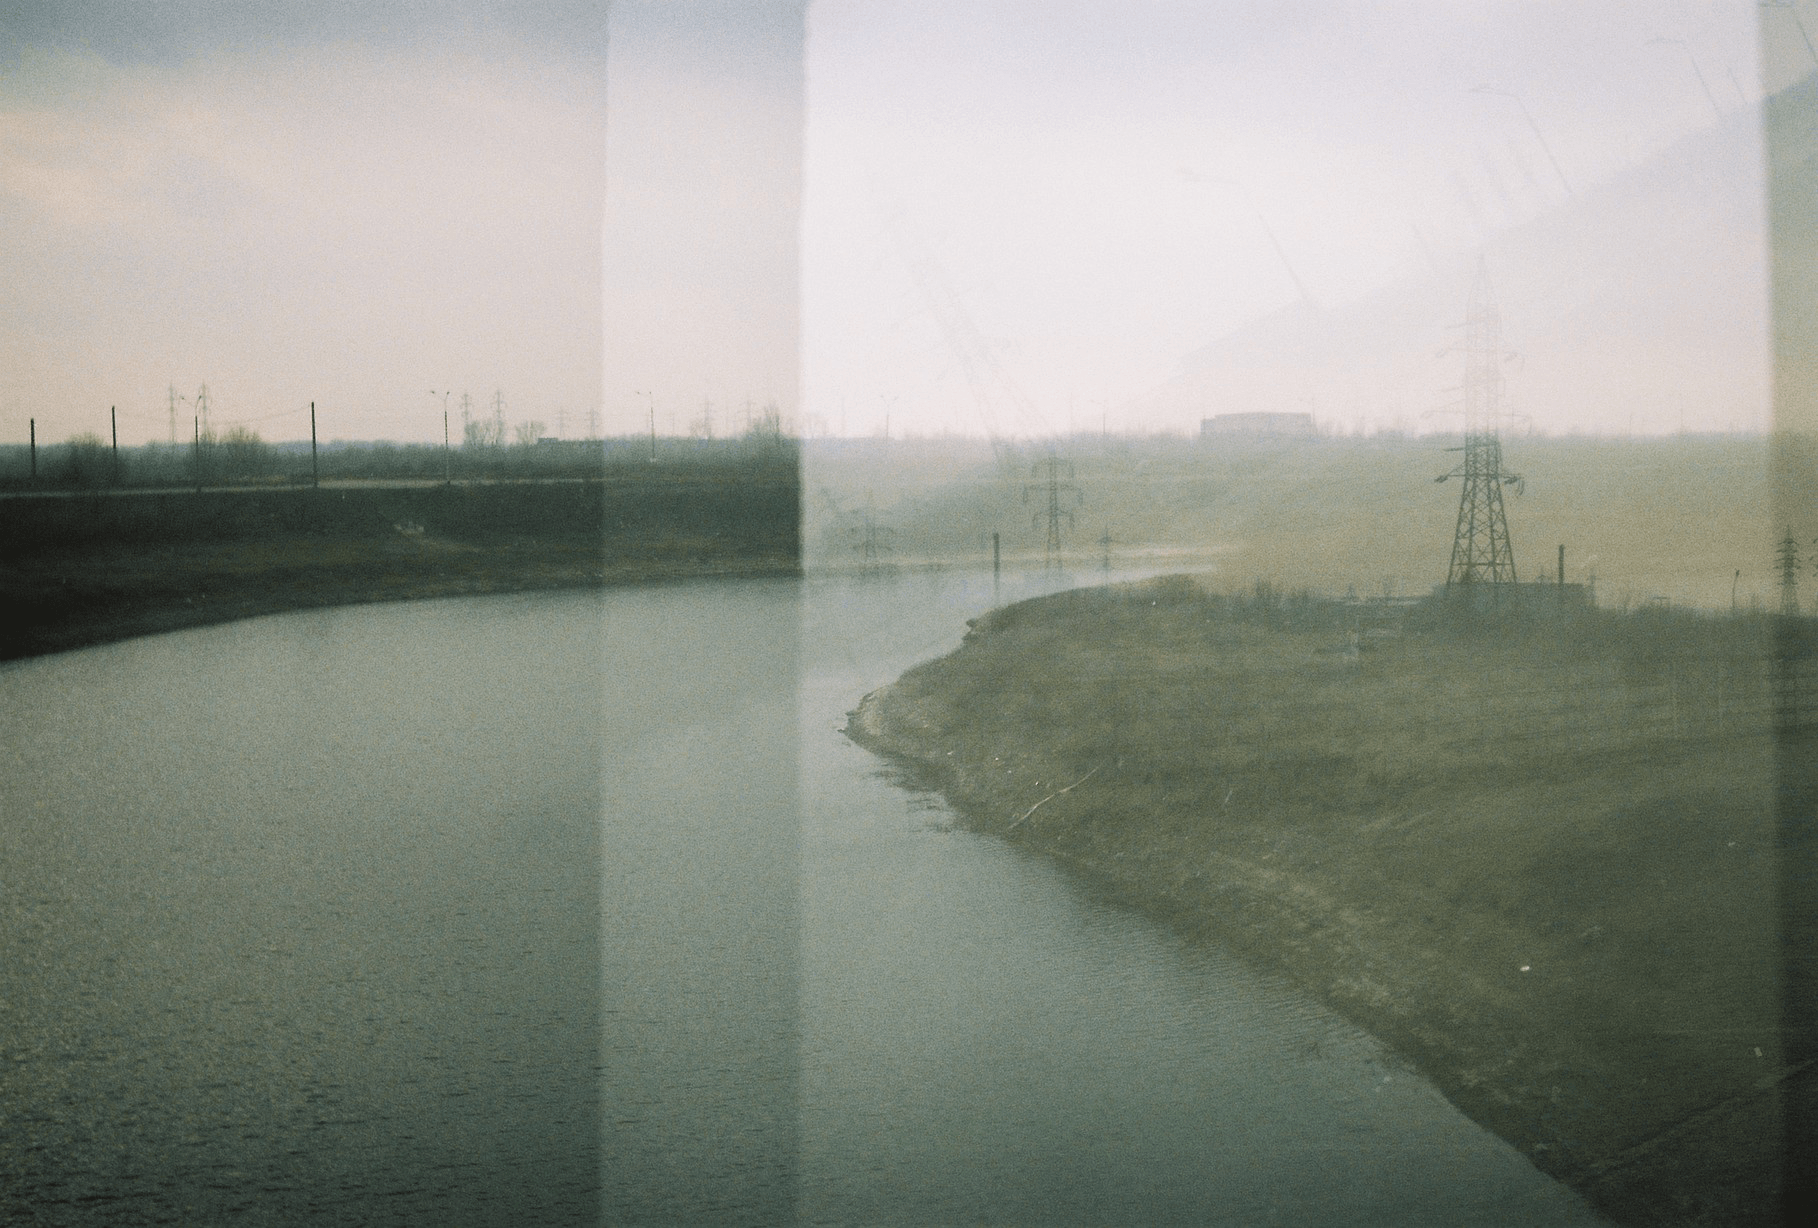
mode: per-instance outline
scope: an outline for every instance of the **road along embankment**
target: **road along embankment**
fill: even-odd
[[[976,621],[958,650],[865,697],[847,733],[943,793],[968,824],[1071,863],[1170,925],[1283,972],[1386,1042],[1466,1112],[1623,1224],[1777,1224],[1781,1110],[1789,1098],[1811,1099],[1811,1072],[1783,1064],[1776,936],[1772,710],[1765,621],[1538,607],[1508,614],[1212,594],[1177,576],[1141,585],[1076,591],[1002,608]]]
[[[14,496],[0,502],[0,660],[291,609],[388,600],[652,581],[707,575],[788,575],[799,571],[799,482],[792,464],[756,470],[662,467],[595,481],[452,484],[385,484],[209,490],[128,491]]]

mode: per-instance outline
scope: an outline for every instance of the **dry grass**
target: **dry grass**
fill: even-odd
[[[1661,613],[1461,621],[1343,604],[1211,595],[1180,579],[1144,586],[1066,594],[1001,610],[980,621],[956,654],[920,667],[865,703],[852,724],[858,740],[920,766],[973,821],[1113,879],[1135,903],[1282,969],[1399,1048],[1464,1109],[1626,1222],[1770,1222],[1779,1051],[1771,709],[1765,620]]]

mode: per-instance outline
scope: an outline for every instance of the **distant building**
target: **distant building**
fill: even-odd
[[[1245,412],[1222,414],[1201,421],[1201,439],[1223,437],[1316,438],[1318,433],[1311,413],[1283,412]]]

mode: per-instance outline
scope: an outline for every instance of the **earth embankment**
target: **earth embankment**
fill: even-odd
[[[663,467],[596,480],[481,483],[351,483],[334,486],[102,492],[13,496],[0,503],[0,603],[8,615],[0,629],[0,660],[23,657],[163,631],[312,606],[724,575],[788,575],[799,571],[799,482],[792,464],[757,472]]]
[[[1282,971],[1390,1044],[1464,1110],[1623,1224],[1777,1224],[1781,1110],[1788,1097],[1811,1098],[1811,1074],[1782,1060],[1775,881],[1774,730],[1767,620],[1654,611],[1626,616],[1543,602],[1503,614],[1437,611],[1428,606],[1217,596],[1180,577],[1148,585],[1077,591],[997,610],[976,622],[960,648],[864,698],[847,731],[944,793],[970,824],[1072,863],[1172,925]]]

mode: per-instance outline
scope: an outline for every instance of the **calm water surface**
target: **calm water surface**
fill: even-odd
[[[308,612],[109,646],[0,668],[0,743],[8,757],[0,856],[0,1223],[575,1223],[595,1214],[600,1127],[596,1058],[599,1029],[600,606],[596,596],[436,603]]]
[[[818,1223],[1573,1224],[1596,1218],[1355,1031],[1282,983],[1178,941],[1044,862],[956,829],[938,801],[901,788],[837,731],[861,694],[951,646],[992,595],[989,577],[953,574],[679,586],[634,592],[490,598],[298,613],[0,667],[0,746],[10,758],[0,835],[0,1221],[51,1223]]]

